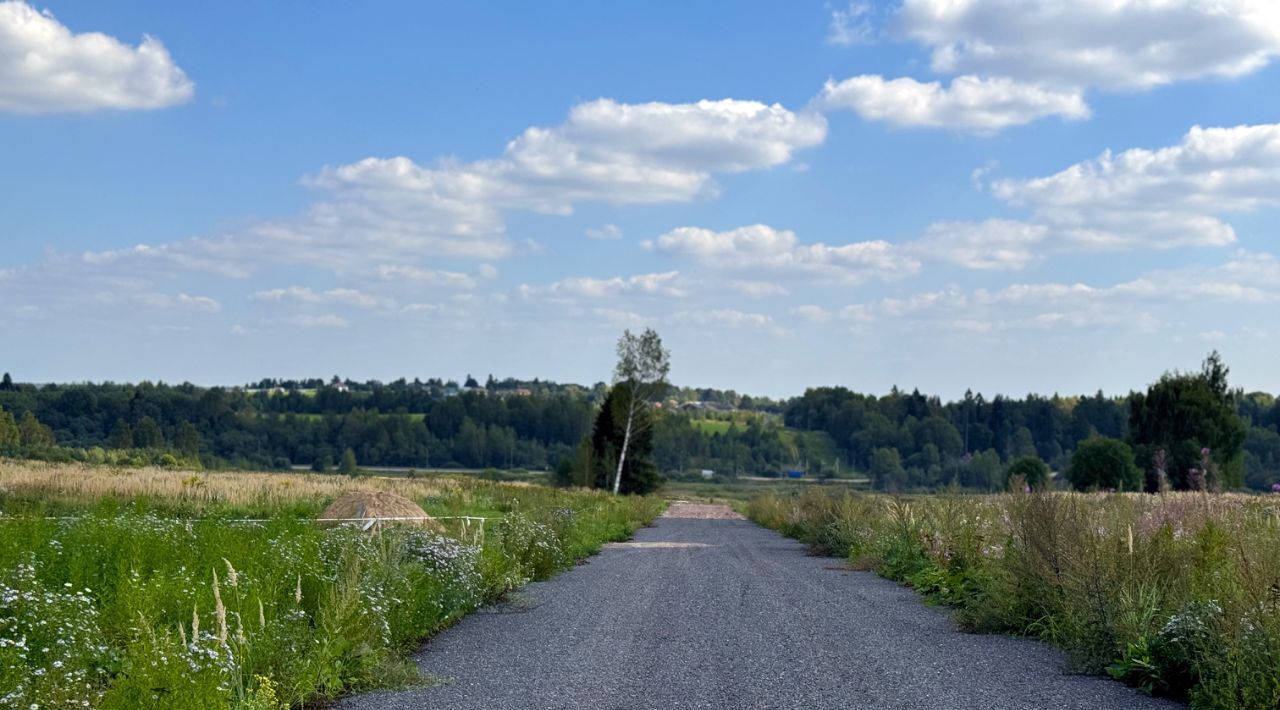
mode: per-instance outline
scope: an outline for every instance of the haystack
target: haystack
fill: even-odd
[[[370,523],[381,525],[396,523],[422,526],[437,531],[441,529],[440,524],[432,518],[419,506],[408,498],[386,491],[372,491],[362,490],[343,493],[318,517],[317,522],[333,525],[346,523],[364,526]]]

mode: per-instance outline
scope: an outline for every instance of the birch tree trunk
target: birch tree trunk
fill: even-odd
[[[612,491],[615,496],[620,494],[620,483],[630,439],[635,410],[634,403],[634,392],[632,406],[628,408],[628,415],[625,429],[623,446],[619,456],[618,464]]]

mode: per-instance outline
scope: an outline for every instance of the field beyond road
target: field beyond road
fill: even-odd
[[[849,571],[838,560],[809,556],[802,545],[727,513],[675,504],[654,528],[641,529],[632,541],[610,545],[591,561],[547,582],[533,583],[506,601],[474,615],[434,638],[415,659],[424,672],[438,681],[433,687],[356,696],[339,704],[349,710],[395,710],[413,708],[908,708],[1144,708],[1177,707],[1103,678],[1068,674],[1063,655],[1038,641],[959,633],[945,611],[924,606],[914,592],[868,572]]]

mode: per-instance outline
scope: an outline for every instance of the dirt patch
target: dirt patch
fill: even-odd
[[[693,519],[745,520],[743,516],[733,511],[728,505],[691,503],[684,501],[673,501],[661,517],[668,518]]]

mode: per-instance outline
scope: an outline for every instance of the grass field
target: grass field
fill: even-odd
[[[713,419],[703,418],[701,419],[690,419],[690,425],[701,432],[708,434],[725,434],[736,422],[725,419]]]
[[[932,600],[952,606],[960,623],[971,630],[1036,636],[1064,648],[1081,671],[1110,674],[1148,692],[1190,700],[1195,708],[1275,708],[1280,706],[1280,497],[1188,493],[1155,495],[1047,493],[988,496],[945,495],[894,497],[872,494],[831,494],[830,490],[807,489],[798,493],[758,495],[744,508],[751,519],[858,565],[912,586]]]
[[[0,707],[209,708],[274,708],[312,703],[353,690],[423,682],[403,656],[426,636],[515,587],[552,574],[654,519],[664,504],[659,500],[461,478],[346,478],[326,475],[180,472],[156,469],[126,470],[0,461]],[[391,526],[374,532],[318,527],[311,519],[338,493],[355,488],[393,491],[416,501],[435,517],[472,516],[487,520],[439,520],[434,528]]]

